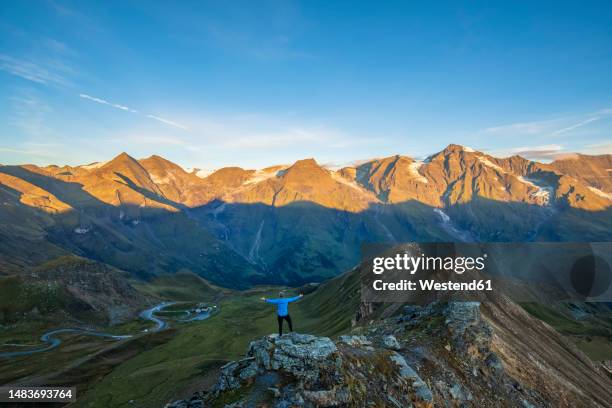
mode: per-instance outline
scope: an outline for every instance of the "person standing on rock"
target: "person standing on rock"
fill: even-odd
[[[279,298],[275,299],[271,299],[263,297],[261,299],[266,302],[277,305],[277,315],[279,336],[283,336],[282,335],[283,320],[286,320],[289,326],[289,329],[292,333],[292,321],[290,316],[288,312],[288,303],[293,302],[303,297],[303,293],[297,296],[289,298],[285,298],[285,293],[281,291],[279,294]]]

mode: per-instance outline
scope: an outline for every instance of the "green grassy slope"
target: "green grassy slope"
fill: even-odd
[[[208,320],[189,323],[171,323],[172,328],[159,333],[146,335],[114,345],[91,339],[69,339],[57,352],[45,353],[43,360],[48,368],[42,371],[50,385],[65,378],[74,379],[81,393],[75,407],[151,407],[162,406],[170,400],[189,396],[193,391],[207,388],[216,376],[217,369],[227,361],[243,357],[250,341],[261,336],[276,332],[275,306],[261,302],[260,297],[277,297],[280,287],[258,287],[242,292],[232,291],[214,287],[194,274],[185,273],[160,277],[150,282],[138,284],[138,290],[157,297],[185,301],[217,302],[220,310]],[[360,299],[358,270],[354,270],[322,284],[299,301],[289,305],[295,330],[304,333],[333,336],[349,332]],[[539,305],[523,305],[530,313],[547,322],[564,334],[575,335],[577,344],[594,359],[606,357],[608,351],[601,348],[610,342],[601,340],[604,334],[591,322],[575,321],[556,311]],[[37,374],[25,359],[11,366],[14,372]],[[127,332],[142,330],[142,322],[135,321],[119,327]],[[68,364],[69,358],[83,358],[82,364]],[[84,353],[84,347],[97,346],[97,352]],[[287,296],[297,294],[300,290],[288,289]],[[62,368],[53,374],[53,366]]]
[[[249,342],[258,337],[276,332],[275,306],[261,302],[260,297],[276,297],[280,288],[274,287],[258,287],[245,292],[225,296],[219,303],[220,312],[207,320],[174,326],[175,333],[166,343],[142,352],[117,366],[77,402],[76,407],[148,407],[161,406],[169,400],[202,388],[207,372],[212,372],[226,361],[241,358],[247,349]],[[295,331],[330,336],[341,334],[349,330],[356,306],[359,301],[359,283],[357,274],[346,274],[320,286],[317,290],[289,306]],[[290,290],[287,295],[298,293]]]
[[[21,276],[0,277],[0,324],[10,325],[26,321],[47,323],[64,319],[70,314],[83,320],[92,321],[97,319],[96,314],[91,312],[90,308],[83,306],[83,302],[71,295],[58,283],[49,284],[45,282],[26,281]]]
[[[46,325],[99,326],[113,325],[130,320],[148,303],[148,299],[130,285],[127,280],[127,274],[102,263],[70,255],[56,258],[18,275],[0,276],[0,324],[20,325],[24,323],[40,322]]]
[[[597,361],[608,360],[612,359],[612,312],[604,310],[606,308],[599,308],[598,313],[583,319],[578,320],[571,317],[565,312],[568,307],[562,304],[556,305],[556,308],[541,304],[529,303],[525,303],[520,305],[529,313],[535,317],[547,323],[560,333],[566,336],[574,342],[579,349],[589,356],[592,360]]]
[[[306,326],[309,332],[317,333],[319,332],[328,335],[335,335],[347,332],[351,326],[351,319],[354,318],[357,307],[360,301],[360,289],[359,274],[351,271],[322,284],[316,291],[302,299],[300,306],[296,311],[296,317],[304,316],[308,322],[313,322],[313,326]]]
[[[181,271],[174,274],[165,274],[157,277],[148,282],[133,280],[132,285],[142,292],[157,298],[179,301],[210,301],[222,294],[230,294],[231,290],[215,286],[199,276],[191,272],[185,271]]]

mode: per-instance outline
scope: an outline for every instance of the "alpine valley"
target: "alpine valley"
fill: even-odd
[[[74,407],[156,407],[174,401],[171,406],[290,407],[294,406],[537,407],[609,406],[612,396],[612,317],[608,304],[519,305],[503,297],[462,304],[433,303],[425,307],[360,303],[358,275],[362,242],[599,242],[612,240],[612,155],[591,156],[576,153],[550,163],[540,163],[517,156],[500,158],[462,146],[451,145],[421,161],[402,155],[373,159],[340,168],[330,168],[310,159],[254,170],[228,166],[212,172],[190,171],[157,155],[138,160],[123,152],[109,161],[76,166],[0,165],[0,384],[75,385],[80,395]],[[272,310],[258,299],[276,294],[280,287],[305,293],[305,298],[291,307],[298,333],[280,338],[265,336],[276,330]],[[59,335],[63,344],[35,354],[10,354],[38,347],[41,334],[59,328],[81,330]],[[182,318],[205,312],[202,321]],[[300,352],[314,357],[311,362],[298,358]]]

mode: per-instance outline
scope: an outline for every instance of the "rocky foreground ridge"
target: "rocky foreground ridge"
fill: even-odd
[[[270,335],[251,342],[245,358],[227,364],[221,368],[216,384],[211,389],[194,394],[192,398],[168,403],[165,408],[224,407],[538,407],[605,407],[612,399],[612,382],[605,372],[590,361],[549,327],[527,315],[520,307],[507,300],[497,304],[473,302],[432,303],[426,307],[405,306],[389,317],[355,329],[354,333],[334,339],[306,334],[291,333],[282,336]]]

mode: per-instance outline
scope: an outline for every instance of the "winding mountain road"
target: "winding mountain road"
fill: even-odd
[[[40,338],[41,342],[46,343],[45,346],[35,349],[11,352],[0,352],[0,358],[6,358],[31,355],[32,354],[48,351],[59,346],[62,341],[56,336],[60,334],[70,333],[74,333],[97,337],[104,337],[117,340],[121,340],[133,337],[135,335],[117,335],[108,333],[75,328],[61,328],[49,331],[43,334]],[[146,330],[149,332],[157,332],[167,327],[167,323],[153,314],[160,311],[164,308],[177,302],[164,302],[141,312],[140,317],[153,322],[157,325],[152,329]]]
[[[147,331],[151,332],[156,332],[161,330],[167,327],[167,323],[153,314],[160,311],[166,307],[174,304],[177,302],[164,302],[142,312],[141,311],[140,317],[146,320],[152,321],[152,322],[156,323],[156,327],[153,329]]]

